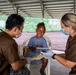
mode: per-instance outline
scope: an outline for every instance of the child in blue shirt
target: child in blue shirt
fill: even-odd
[[[32,37],[29,42],[28,45],[29,50],[30,48],[30,52],[29,52],[25,55],[28,57],[35,57],[37,55],[36,50],[38,47],[47,48],[48,48],[47,43],[44,37],[42,36],[44,35],[46,30],[45,26],[46,25],[42,22],[38,24],[37,27],[36,32],[36,36]],[[47,65],[48,61],[47,59],[43,58],[40,60],[42,61],[42,65],[40,71],[41,75],[46,75],[44,71]]]

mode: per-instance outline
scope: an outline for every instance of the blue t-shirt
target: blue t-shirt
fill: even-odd
[[[47,43],[47,42],[44,37],[38,38],[37,39],[35,35],[34,37],[33,37],[29,40],[28,47],[33,46],[31,47],[36,47],[36,45],[39,45],[44,48],[48,48]],[[26,54],[26,57],[35,57],[37,55],[37,51],[36,50],[32,50]],[[41,60],[35,60],[30,62],[32,63],[30,64],[41,64]]]
[[[37,37],[35,36],[31,38],[28,44],[28,47],[33,46],[31,47],[36,47],[36,45],[39,45],[44,48],[48,48],[47,43],[44,37],[39,38],[35,38]],[[32,50],[27,54],[25,55],[31,57],[37,56],[36,55],[36,50]]]

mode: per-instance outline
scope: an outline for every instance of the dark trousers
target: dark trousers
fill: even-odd
[[[30,75],[30,72],[27,67],[23,67],[17,71],[14,71],[11,67],[10,70],[10,75]]]

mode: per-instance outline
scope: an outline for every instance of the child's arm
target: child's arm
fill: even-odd
[[[36,47],[30,46],[29,45],[29,50],[36,50]]]
[[[37,47],[29,46],[30,51],[31,50],[35,50],[39,47],[42,47],[39,45],[39,44],[35,46]]]

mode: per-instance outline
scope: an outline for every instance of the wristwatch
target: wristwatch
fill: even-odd
[[[55,54],[51,57],[54,59],[56,58],[53,57],[57,54]]]

